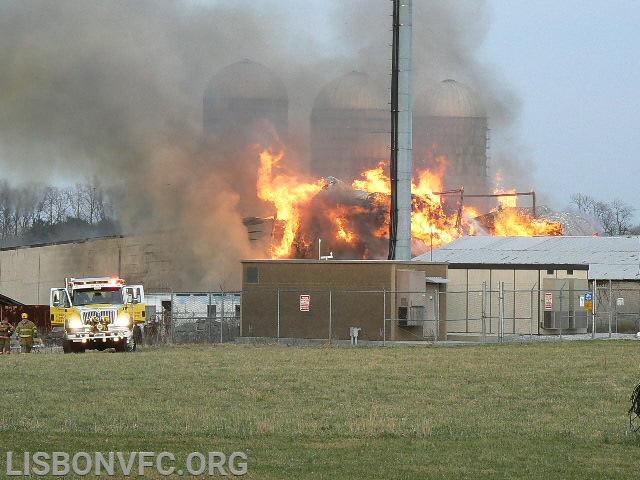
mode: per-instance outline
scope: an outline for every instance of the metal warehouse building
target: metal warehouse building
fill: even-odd
[[[416,258],[416,262],[431,259],[448,264],[448,282],[446,295],[448,338],[455,338],[456,334],[546,334],[579,333],[637,332],[640,315],[640,237],[580,237],[564,236],[542,237],[503,237],[469,236]]]
[[[180,232],[162,232],[131,236],[106,237],[33,246],[0,249],[0,292],[24,304],[37,305],[48,304],[50,288],[63,286],[65,277],[100,276],[111,275],[125,278],[129,283],[143,283],[147,292],[207,291],[211,286],[202,280],[209,269],[214,269],[223,254],[212,254],[209,265],[181,253],[187,240]],[[230,286],[228,290],[239,288],[239,282]]]

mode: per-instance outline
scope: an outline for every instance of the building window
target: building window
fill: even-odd
[[[245,279],[246,283],[255,284],[259,283],[259,270],[257,266],[248,266],[246,270],[246,277]]]
[[[567,269],[567,275],[573,275],[573,269]]]
[[[547,272],[548,275],[553,275],[555,272],[556,271],[552,269],[548,269]]]

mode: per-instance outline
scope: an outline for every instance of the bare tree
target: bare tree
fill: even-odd
[[[579,212],[587,213],[591,211],[593,203],[596,201],[591,197],[584,194],[579,193],[571,195],[571,204],[575,206]]]
[[[16,235],[20,234],[29,229],[37,217],[38,207],[41,201],[42,187],[35,184],[30,184],[19,188],[16,192],[17,199],[16,204]]]
[[[10,236],[11,229],[12,209],[13,209],[11,188],[6,180],[0,181],[0,238],[5,239]]]
[[[105,206],[106,200],[105,190],[97,177],[95,177],[85,183],[77,183],[66,191],[67,199],[71,216],[79,220],[87,222],[89,224],[96,224],[106,219],[107,215]]]
[[[571,196],[571,202],[579,211],[592,217],[601,224],[604,234],[610,236],[625,235],[631,233],[632,226],[631,222],[635,208],[616,198],[610,202],[605,202],[597,200],[587,195],[578,193]]]
[[[91,236],[113,231],[117,228],[116,212],[110,200],[113,195],[100,183],[99,178],[95,177],[85,183],[78,183],[68,188],[31,183],[12,187],[6,180],[0,180],[0,245],[21,245],[25,242],[66,240],[83,236]]]
[[[616,235],[625,235],[630,233],[632,217],[633,217],[634,208],[618,199],[614,199],[610,204],[614,219]]]
[[[85,192],[87,215],[86,221],[91,224],[95,224],[105,219],[104,198],[104,191],[98,177],[93,177],[92,181],[85,186]]]
[[[38,218],[46,224],[53,225],[64,222],[68,216],[68,206],[66,200],[66,193],[61,188],[53,186],[47,186],[44,189],[39,207]]]
[[[615,220],[610,206],[606,203],[601,201],[596,201],[592,206],[592,213],[602,226],[604,234],[607,236],[611,236],[615,235]]]
[[[84,196],[85,186],[78,182],[73,187],[69,187],[65,192],[69,206],[70,216],[78,219],[82,219],[83,215],[84,207]]]

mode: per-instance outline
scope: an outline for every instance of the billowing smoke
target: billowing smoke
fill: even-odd
[[[265,65],[285,80],[290,98],[290,147],[301,164],[305,163],[310,108],[320,88],[333,78],[352,70],[366,71],[378,82],[382,95],[388,95],[391,29],[391,2],[385,0],[317,1],[322,7],[284,0],[245,1],[241,0],[199,1],[113,0],[4,0],[0,5],[0,163],[13,181],[74,182],[94,175],[120,192],[119,216],[127,233],[143,230],[180,230],[188,238],[181,251],[192,256],[194,274],[210,285],[224,282],[237,285],[238,259],[253,255],[237,205],[243,194],[230,176],[219,170],[221,164],[237,165],[245,159],[225,158],[224,147],[202,141],[202,96],[210,77],[225,66],[246,57]],[[489,25],[485,2],[424,1],[414,1],[414,63],[416,93],[425,84],[451,77],[467,83],[479,92],[486,104],[493,127],[510,122],[517,110],[515,99],[477,59],[478,49]]]

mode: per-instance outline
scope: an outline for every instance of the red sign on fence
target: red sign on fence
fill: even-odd
[[[553,304],[553,293],[551,292],[545,292],[544,297],[545,304],[544,309],[547,310],[552,310]]]
[[[299,302],[300,307],[300,311],[304,311],[306,312],[310,311],[310,295],[300,295],[300,304]]]

